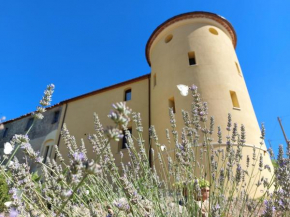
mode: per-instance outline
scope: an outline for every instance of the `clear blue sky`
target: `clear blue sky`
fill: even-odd
[[[231,22],[237,33],[238,41],[236,50],[252,101],[259,122],[266,123],[267,140],[271,138],[273,146],[276,150],[279,143],[285,143],[277,121],[277,116],[281,116],[286,131],[290,139],[290,102],[288,97],[290,84],[290,61],[289,57],[290,43],[290,2],[285,0],[267,1],[181,1],[136,0],[126,1],[99,1],[87,0],[83,1],[67,0],[32,1],[28,0],[8,1],[1,0],[0,5],[0,61],[1,83],[1,99],[0,116],[6,116],[8,120],[17,117],[34,110],[47,84],[54,83],[56,88],[52,103],[55,104],[63,100],[149,73],[150,69],[145,58],[145,45],[152,31],[160,24],[169,18],[178,14],[193,11],[207,11],[219,14]]]

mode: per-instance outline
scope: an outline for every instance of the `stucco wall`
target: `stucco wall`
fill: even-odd
[[[126,102],[127,106],[131,108],[135,112],[140,112],[144,129],[143,137],[147,148],[148,146],[149,111],[149,94],[148,90],[149,88],[149,79],[145,77],[145,79],[128,84],[99,93],[74,101],[68,103],[64,121],[71,135],[75,136],[77,142],[80,144],[80,139],[83,138],[86,144],[89,158],[94,158],[94,154],[90,145],[87,139],[89,134],[94,134],[94,123],[93,112],[97,113],[103,126],[103,127],[115,125],[107,116],[113,108],[112,107],[113,103],[124,101],[124,91],[131,88],[132,99]],[[121,143],[113,142],[111,144],[111,148],[117,163],[119,166],[120,159]],[[67,150],[62,140],[60,140],[59,148],[65,159],[67,159]],[[128,160],[128,153],[126,149],[122,149],[124,156],[124,161]],[[137,136],[136,130],[135,130],[133,125],[133,136]],[[128,125],[132,127],[132,120]]]
[[[156,128],[159,137],[160,143],[166,143],[166,139],[164,129],[170,129],[170,125],[167,111],[169,106],[168,100],[173,97],[175,101],[177,128],[180,132],[183,125],[183,121],[181,109],[190,111],[192,98],[189,96],[185,97],[180,95],[179,91],[176,87],[177,84],[197,85],[203,101],[208,102],[209,112],[209,116],[214,116],[215,120],[215,127],[221,126],[223,133],[223,141],[226,142],[226,129],[228,112],[232,114],[233,123],[237,122],[239,127],[244,123],[247,134],[246,142],[249,147],[245,147],[244,152],[251,155],[252,151],[252,146],[260,147],[260,130],[246,85],[240,68],[238,59],[233,46],[232,39],[226,29],[219,23],[213,20],[205,18],[193,18],[176,22],[161,31],[153,42],[149,53],[151,62],[152,76],[156,74],[157,82],[156,86],[151,85],[152,93],[151,102],[151,122]],[[234,108],[231,97],[230,91],[235,91],[239,102],[240,108]],[[195,52],[196,65],[190,65],[188,55],[191,50]],[[268,153],[264,155],[264,163],[272,166]],[[168,147],[174,157],[175,143]],[[166,43],[165,38],[172,33],[172,41]],[[208,30],[211,28],[215,29],[218,34],[213,34]],[[262,152],[266,151],[266,146],[262,145]],[[271,177],[271,174],[264,173],[265,177]],[[240,74],[237,68],[236,63],[239,66]],[[214,138],[217,142],[216,132]]]
[[[35,151],[39,151],[43,156],[43,146],[46,141],[51,140],[56,144],[58,132],[62,116],[62,106],[58,106],[48,110],[44,114],[43,112],[44,118],[41,120],[36,120],[33,126],[28,135],[30,139],[30,142]],[[16,134],[25,134],[26,132],[27,124],[32,116],[27,116],[11,122],[4,123],[4,129],[0,131],[0,150],[1,156],[3,153],[3,147],[5,142],[9,142],[12,137]],[[19,149],[16,156],[20,162],[24,162],[24,155],[21,149]],[[59,117],[57,121],[53,123],[55,112],[59,110]],[[7,135],[3,137],[4,132],[6,128],[8,128]],[[30,163],[31,169],[33,170],[34,165]]]

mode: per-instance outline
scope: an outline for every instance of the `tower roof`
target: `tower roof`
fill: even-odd
[[[181,14],[173,17],[167,20],[158,26],[153,32],[147,42],[146,47],[145,54],[146,52],[146,58],[149,65],[151,66],[150,58],[149,54],[151,46],[153,42],[160,33],[167,27],[179,21],[195,18],[206,18],[211,19],[217,22],[227,29],[232,39],[233,46],[236,47],[237,41],[237,36],[235,31],[233,27],[229,21],[228,21],[223,17],[219,15],[212,13],[208,12],[196,11],[194,12],[190,12]]]

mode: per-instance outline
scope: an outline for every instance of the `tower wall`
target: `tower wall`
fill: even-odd
[[[209,112],[209,116],[214,116],[215,120],[215,135],[217,126],[221,126],[223,133],[223,141],[226,142],[226,129],[228,113],[231,113],[232,117],[233,123],[238,123],[239,129],[242,123],[246,130],[246,146],[243,150],[244,158],[248,155],[252,155],[252,146],[260,147],[260,129],[255,114],[234,47],[236,40],[234,30],[222,21],[218,22],[217,20],[225,20],[215,15],[209,18],[205,16],[182,19],[182,15],[175,19],[173,18],[159,26],[152,35],[147,44],[147,59],[151,67],[151,112],[151,124],[155,126],[159,139],[160,144],[166,144],[166,138],[164,129],[170,129],[169,116],[168,114],[169,100],[173,98],[175,103],[177,128],[180,133],[183,122],[181,109],[190,111],[192,97],[188,96],[181,96],[175,85],[182,84],[189,85],[196,84],[203,101],[208,102]],[[272,165],[264,143],[256,153],[262,153],[264,158],[264,164]],[[194,52],[196,64],[190,66],[189,61],[188,52]],[[239,106],[234,107],[230,91],[235,91]],[[171,147],[167,147],[173,158],[175,146],[172,141]],[[213,144],[217,143],[217,136],[214,137]],[[272,174],[264,174],[270,180]],[[158,165],[157,155],[153,161]],[[172,35],[172,39],[168,42],[169,35]]]

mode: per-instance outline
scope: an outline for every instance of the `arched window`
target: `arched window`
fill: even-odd
[[[42,154],[43,158],[43,163],[46,163],[48,157],[49,159],[52,151],[52,147],[54,144],[54,140],[50,139],[51,140],[48,140],[44,143],[43,144]]]

